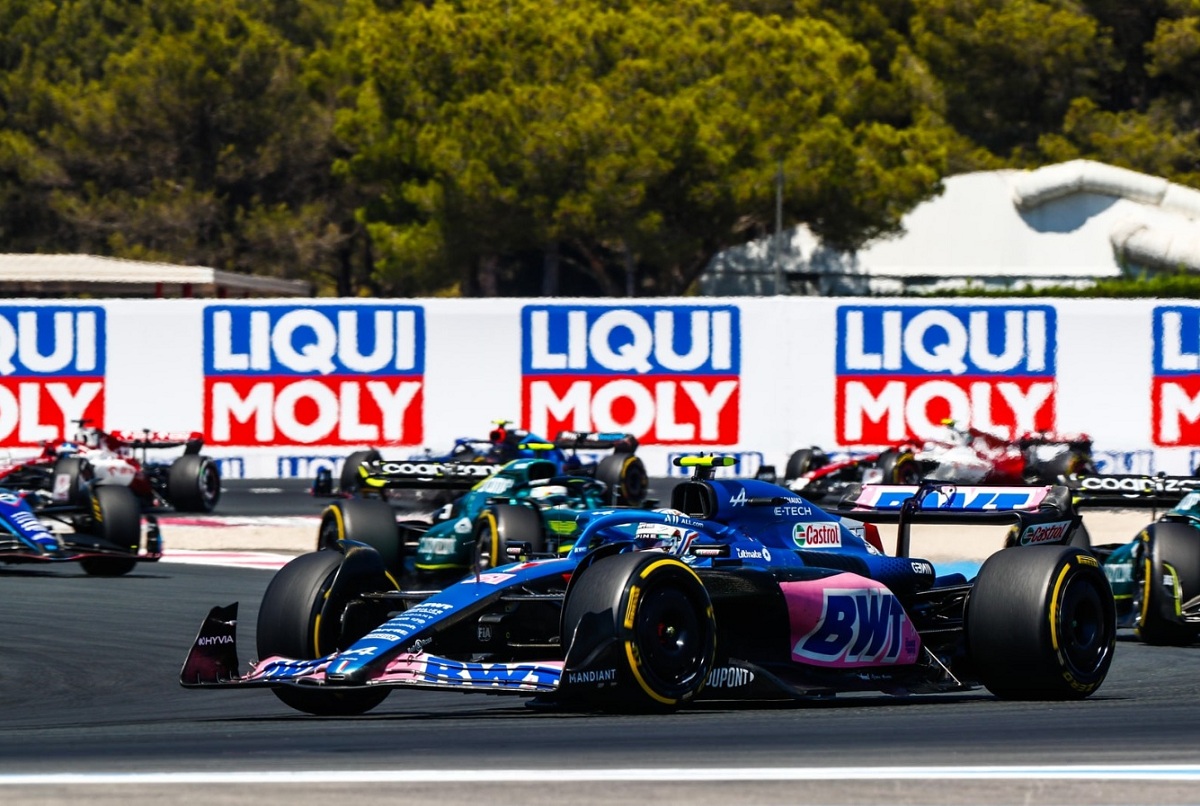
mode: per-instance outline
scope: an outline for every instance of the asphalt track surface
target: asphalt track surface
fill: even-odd
[[[4,605],[0,618],[0,803],[284,802],[319,803],[356,798],[455,803],[1043,803],[1200,803],[1200,648],[1148,648],[1122,633],[1111,673],[1097,695],[1080,702],[1050,704],[1001,702],[984,691],[902,698],[858,695],[814,703],[712,704],[668,716],[561,714],[529,710],[522,699],[497,696],[397,691],[371,714],[351,719],[309,717],[291,711],[266,691],[184,690],[177,683],[179,667],[209,607],[240,601],[239,640],[243,662],[252,654],[257,606],[271,571],[161,562],[117,579],[91,578],[73,567],[0,566]],[[295,488],[266,494],[228,489],[219,514],[316,514],[321,506]]]

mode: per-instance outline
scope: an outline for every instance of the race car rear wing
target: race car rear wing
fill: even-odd
[[[609,449],[624,453],[634,453],[639,445],[635,436],[629,433],[611,432],[575,432],[561,431],[553,442],[554,446],[560,449],[602,450]]]
[[[921,485],[853,485],[837,506],[828,510],[832,513],[862,522],[898,524],[896,557],[910,556],[910,527],[915,524],[1014,525],[1004,545],[1068,544],[1082,519],[1074,508],[1069,490],[1062,486],[1040,486],[958,485],[943,483],[926,482]]]
[[[502,466],[488,463],[405,461],[378,460],[364,463],[361,467],[363,487],[369,489],[410,489],[414,488],[433,489],[468,489],[498,472]]]
[[[183,432],[142,430],[144,431],[113,431],[108,434],[128,447],[136,449],[147,449],[170,448],[185,446],[185,454],[198,454],[203,446],[203,436],[198,432]]]
[[[1118,474],[1068,476],[1063,480],[1070,490],[1077,507],[1144,508],[1169,508],[1178,504],[1189,492],[1200,491],[1200,477],[1156,475]]]

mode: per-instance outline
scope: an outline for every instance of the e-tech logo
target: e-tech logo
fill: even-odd
[[[534,306],[522,310],[522,405],[527,428],[536,433],[555,434],[562,430],[631,432],[642,444],[734,444],[739,439],[740,372],[740,322],[736,306]]]
[[[1151,392],[1152,412],[1152,442],[1160,446],[1200,446],[1200,307],[1182,306],[1162,306],[1153,310],[1153,375]]]
[[[75,421],[86,419],[96,424],[103,424],[105,415],[105,312],[103,308],[90,306],[1,306],[0,311],[0,447],[38,446],[41,442],[59,440],[76,429]]]
[[[423,440],[423,382],[425,335],[423,309],[411,306],[379,304],[375,305],[319,305],[209,306],[204,313],[205,437],[210,444],[243,446],[348,445],[360,444],[415,445]]]
[[[839,442],[848,445],[878,445],[934,437],[946,418],[989,431],[1016,434],[1055,428],[1055,373],[1056,311],[1050,306],[913,306],[843,306],[838,309],[837,394],[836,428]]]

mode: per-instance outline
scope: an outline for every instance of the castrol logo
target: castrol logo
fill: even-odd
[[[793,541],[799,548],[840,548],[842,544],[840,527],[835,523],[826,522],[822,523],[797,523],[793,528]]]
[[[1071,521],[1065,521],[1046,524],[1028,526],[1021,535],[1020,540],[1021,545],[1051,544],[1063,542],[1071,525]]]

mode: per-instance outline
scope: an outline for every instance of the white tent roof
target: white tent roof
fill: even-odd
[[[95,296],[138,297],[264,297],[312,297],[312,286],[306,282],[223,271],[210,268],[118,259],[86,255],[60,254],[0,254],[0,291],[5,296],[58,296],[83,293]]]
[[[774,293],[773,271],[777,253],[783,273],[804,278],[810,289],[823,293],[893,293],[917,287],[927,290],[963,285],[969,280],[996,286],[1021,283],[1033,285],[1088,284],[1098,279],[1122,276],[1123,264],[1169,270],[1182,267],[1200,272],[1200,192],[1161,178],[1081,159],[1030,171],[1008,170],[967,174],[946,178],[942,195],[917,206],[904,217],[902,235],[872,243],[852,255],[827,249],[804,227],[784,233],[777,251],[769,238],[726,251],[715,259],[703,281],[708,293]]]

